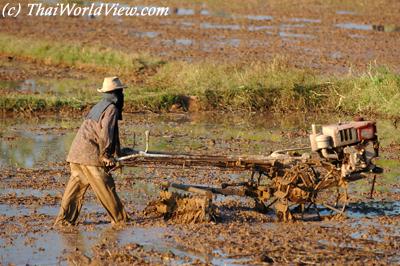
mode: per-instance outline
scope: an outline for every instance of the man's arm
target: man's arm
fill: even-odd
[[[121,150],[119,134],[119,128],[118,121],[115,129],[114,139],[115,143],[115,151],[114,153],[116,157],[119,157],[123,155],[122,151]]]
[[[100,121],[100,127],[101,127],[99,143],[100,159],[107,164],[110,164],[113,157],[113,153],[115,152],[116,141],[116,137],[119,138],[119,136],[115,136],[115,134],[118,134],[117,123],[118,111],[116,107],[112,104],[108,107],[107,107]]]

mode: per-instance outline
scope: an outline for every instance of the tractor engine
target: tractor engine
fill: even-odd
[[[317,133],[317,128],[313,123],[312,128],[312,133],[310,136],[311,147],[312,151],[317,152],[320,156],[341,167],[341,175],[344,177],[356,172],[374,172],[380,170],[372,163],[372,159],[378,156],[379,148],[379,144],[377,136],[376,123],[372,121],[353,121],[351,122],[346,122],[330,125],[322,126],[320,133]]]

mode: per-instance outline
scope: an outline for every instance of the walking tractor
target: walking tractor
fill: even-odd
[[[261,212],[266,212],[270,209],[274,209],[279,220],[288,221],[295,219],[294,212],[299,212],[303,218],[304,213],[314,211],[320,218],[320,210],[324,209],[343,216],[348,201],[347,188],[347,183],[366,178],[372,177],[371,197],[374,189],[376,174],[381,173],[382,169],[374,165],[373,161],[379,154],[379,144],[377,134],[376,123],[372,121],[353,121],[321,126],[312,125],[312,131],[309,137],[311,147],[280,150],[265,156],[254,155],[238,156],[201,155],[187,154],[178,154],[158,152],[148,152],[148,131],[146,135],[146,151],[138,151],[117,160],[124,166],[134,167],[150,165],[162,167],[211,167],[217,169],[224,169],[249,172],[249,178],[246,182],[224,183],[219,187],[202,186],[186,184],[168,183],[164,184],[158,200],[153,202],[148,206],[149,210],[156,211],[166,219],[174,219],[188,223],[206,221],[216,219],[215,208],[212,202],[214,194],[243,196],[254,199],[256,209]]]

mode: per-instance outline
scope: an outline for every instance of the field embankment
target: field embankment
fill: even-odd
[[[126,93],[126,110],[131,111],[151,110],[155,112],[177,110],[191,111],[210,110],[287,112],[294,111],[338,111],[354,114],[360,113],[387,116],[399,116],[400,104],[400,75],[383,66],[372,65],[363,73],[350,73],[343,75],[327,76],[308,69],[291,67],[285,58],[276,58],[269,62],[237,63],[218,63],[206,60],[192,63],[180,61],[164,61],[146,54],[129,54],[113,49],[74,43],[65,44],[58,41],[46,41],[23,38],[0,34],[0,53],[11,61],[15,58],[54,68],[69,68],[87,74],[87,79],[65,81],[61,79],[55,79],[38,91],[12,89],[3,84],[1,89],[0,109],[4,111],[39,111],[81,110],[91,106],[100,97],[92,85],[96,81],[99,87],[103,76],[112,73],[120,75],[130,86]],[[2,63],[2,67],[11,69],[12,63]]]

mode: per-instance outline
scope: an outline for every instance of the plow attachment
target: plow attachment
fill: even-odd
[[[201,191],[194,188],[188,190],[200,194],[198,195],[187,195],[175,192],[166,191],[161,191],[158,199],[148,204],[144,213],[155,213],[164,217],[165,220],[170,220],[176,223],[184,223],[184,224],[216,221],[217,219],[215,208],[212,204],[212,197],[211,193],[204,193]]]
[[[381,173],[382,169],[372,164],[372,159],[378,156],[379,145],[376,134],[375,123],[368,121],[362,122],[351,122],[347,124],[331,125],[322,128],[322,134],[317,134],[313,125],[313,132],[310,136],[311,146],[308,152],[298,153],[307,149],[303,148],[283,150],[274,152],[267,156],[252,156],[246,155],[238,156],[201,155],[152,152],[144,151],[135,152],[129,155],[118,159],[124,166],[136,167],[141,166],[173,167],[178,168],[197,168],[202,167],[236,171],[246,171],[250,173],[249,179],[244,182],[225,183],[218,187],[213,187],[174,183],[164,184],[159,199],[149,204],[146,211],[155,212],[178,223],[192,223],[217,220],[216,208],[212,204],[213,195],[218,194],[226,196],[233,195],[253,198],[257,212],[265,212],[273,207],[279,220],[288,221],[295,219],[295,213],[303,214],[311,209],[320,217],[321,208],[343,215],[348,201],[347,184],[351,182],[372,176],[374,181],[377,173]],[[373,193],[374,182],[372,183],[371,197]],[[176,193],[177,189],[186,193]]]
[[[277,161],[269,156],[227,156],[205,155],[182,154],[151,152],[145,152],[139,151],[139,152],[122,157],[117,160],[124,163],[123,165],[132,167],[153,165],[162,166],[189,167],[211,167],[223,169],[238,170],[246,170],[253,169],[256,164],[259,170],[265,169],[266,170],[270,168]]]

